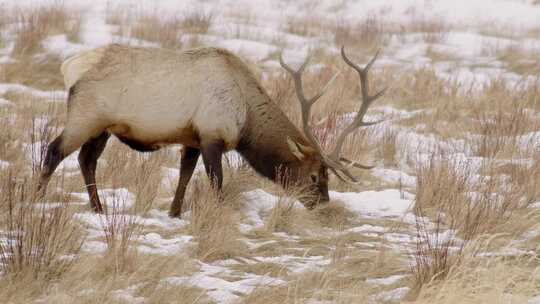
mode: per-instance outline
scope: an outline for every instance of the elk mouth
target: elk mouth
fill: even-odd
[[[320,196],[319,196],[315,199],[303,202],[302,202],[305,208],[309,210],[313,210],[317,208],[322,206],[326,206],[330,201],[328,197],[322,195]]]

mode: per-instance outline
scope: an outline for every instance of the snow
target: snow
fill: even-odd
[[[240,53],[248,57],[253,60],[261,60],[267,57],[272,53],[277,51],[277,47],[269,44],[247,40],[241,39],[232,39],[228,40],[223,40],[218,42],[218,46],[222,47],[231,51],[235,53]]]
[[[83,51],[90,49],[91,48],[83,44],[73,43],[68,41],[66,35],[62,34],[63,35],[58,35],[47,37],[42,43],[45,49],[50,53],[57,55],[61,58],[66,59]]]
[[[207,45],[220,46],[254,62],[264,69],[263,76],[281,70],[274,54],[283,50],[285,62],[296,68],[313,49],[321,48],[328,54],[339,55],[331,31],[325,27],[318,35],[305,37],[287,32],[287,24],[291,19],[314,18],[329,28],[338,20],[348,21],[355,26],[370,16],[376,16],[385,22],[406,27],[419,20],[438,21],[455,27],[435,42],[427,41],[425,33],[419,32],[390,35],[374,70],[390,66],[400,69],[433,68],[437,77],[480,86],[500,77],[512,83],[522,82],[528,84],[538,81],[538,75],[523,76],[511,71],[508,63],[496,53],[509,48],[533,52],[540,52],[540,40],[525,35],[540,28],[540,7],[529,0],[458,0],[454,1],[400,0],[305,1],[252,0],[211,0],[202,2],[193,0],[162,0],[158,1],[118,0],[113,3],[129,15],[142,10],[153,10],[163,19],[199,10],[214,13],[215,21],[207,34],[181,34],[183,43],[195,38]],[[425,110],[411,111],[382,106],[370,110],[367,120],[388,119],[376,129],[370,143],[376,142],[384,131],[396,132],[397,166],[392,168],[377,167],[369,172],[394,188],[398,184],[408,189],[416,187],[416,177],[410,174],[415,165],[428,164],[434,152],[443,151],[450,160],[450,166],[471,172],[473,183],[481,183],[484,178],[478,174],[486,159],[474,157],[469,144],[480,138],[472,135],[465,140],[444,139],[432,134],[416,133],[426,129],[423,124],[408,128],[391,123],[429,112]],[[330,192],[330,199],[340,201],[360,219],[399,221],[412,226],[419,220],[430,231],[427,236],[419,236],[406,229],[397,231],[385,226],[362,224],[330,235],[356,233],[382,240],[380,242],[355,242],[350,245],[368,248],[388,247],[397,250],[409,250],[418,243],[454,241],[460,243],[454,230],[434,232],[432,223],[411,213],[415,195],[398,189],[387,189],[379,191]],[[172,219],[163,209],[153,209],[143,214],[127,214],[134,205],[137,197],[126,188],[98,190],[108,212],[116,208],[122,221],[139,225],[145,228],[133,238],[140,253],[170,256],[187,253],[186,248],[197,243],[194,237],[185,233],[190,218]],[[106,24],[105,17],[111,3],[107,0],[66,1],[67,6],[82,13],[81,43],[70,42],[64,34],[47,37],[43,42],[44,51],[64,59],[82,51],[114,42],[159,48],[158,43],[117,36],[118,26]],[[163,282],[170,284],[189,284],[206,290],[211,298],[218,303],[232,303],[256,287],[286,284],[283,280],[263,275],[233,272],[227,266],[239,261],[226,260],[210,264],[200,263],[201,271],[191,276],[166,278]],[[292,203],[294,208],[303,208],[302,204],[287,197],[280,197],[260,189],[243,193],[244,201],[239,229],[244,233],[263,226],[265,218],[279,202]],[[322,270],[332,261],[326,256],[309,256],[301,257],[290,255],[255,257],[245,263],[272,262],[281,264],[293,273]],[[89,231],[82,250],[98,254],[107,251],[107,244],[101,240],[110,217],[87,212],[75,216]],[[33,102],[64,102],[67,92],[60,90],[46,91],[15,83],[0,83],[0,108],[10,110],[17,105],[1,96],[11,91],[28,95]],[[399,301],[409,290],[406,286],[370,296],[372,302]],[[535,131],[519,136],[517,144],[521,150],[540,148],[540,132]],[[112,292],[118,300],[133,303],[145,303],[145,298],[134,296],[134,286]],[[40,160],[47,143],[35,142],[24,146],[26,158]],[[175,188],[179,175],[178,168],[163,167],[161,171],[164,183]],[[368,278],[366,283],[385,286],[398,283],[406,276],[399,274],[381,278]],[[307,250],[300,245],[302,237],[277,231],[270,236],[300,247],[293,250]],[[0,64],[16,62],[17,58],[10,56],[14,42],[8,41],[0,51]],[[72,173],[80,168],[75,153],[63,161],[59,169]],[[257,240],[242,238],[251,250],[280,243],[275,240]],[[229,152],[223,157],[231,167],[237,168],[244,162],[237,152]],[[530,254],[529,251],[511,248],[506,251],[480,253],[485,256]],[[47,202],[34,206],[46,209],[60,207],[63,203]],[[34,6],[37,0],[18,0],[17,6]],[[47,118],[41,117],[35,121],[38,129],[47,126]],[[512,159],[511,162],[531,166],[531,159]],[[430,58],[429,52],[441,53],[449,58]],[[0,35],[12,38],[9,24]],[[13,0],[0,0],[0,7],[13,5]],[[323,66],[313,61],[309,68],[314,72]],[[11,163],[0,159],[0,169],[7,169]],[[87,193],[71,193],[87,202]],[[202,161],[198,162],[196,172],[204,172]],[[540,303],[540,296],[530,299],[528,303]],[[526,237],[534,237],[539,232],[531,231]],[[535,65],[535,60],[520,62]],[[531,207],[540,207],[540,201]]]
[[[221,274],[229,274],[232,272],[224,267],[207,264],[200,262],[201,267],[201,271],[191,276],[177,277],[171,277],[164,280],[165,283],[173,285],[181,285],[186,284],[198,287],[207,290],[208,297],[219,303],[232,303],[238,300],[240,295],[249,293],[259,286],[271,286],[286,283],[282,280],[264,275],[257,275],[249,273],[245,273],[241,279],[232,282],[218,277],[217,276]]]
[[[0,97],[0,108],[3,107],[5,107],[13,105],[12,102],[11,102],[8,100]]]
[[[527,303],[530,304],[540,304],[540,295],[538,295],[534,297],[530,299],[529,299]]]
[[[0,160],[0,169],[5,169],[9,167],[10,165],[10,163],[8,161]]]
[[[261,216],[261,213],[266,212],[272,209],[279,202],[280,198],[265,191],[261,189],[257,189],[255,190],[243,193],[243,196],[246,201],[245,205],[244,214],[248,221],[239,227],[245,231],[254,228],[258,228],[263,226],[264,222]],[[302,206],[300,202],[296,201],[293,203],[295,208],[299,208]],[[284,196],[281,200],[285,203],[289,200]]]
[[[162,238],[160,234],[156,233],[148,233],[138,237],[136,240],[139,242],[144,243],[144,245],[138,245],[136,249],[140,252],[150,254],[157,254],[161,255],[170,256],[176,255],[182,252],[188,244],[192,241],[193,237],[191,236],[181,236],[169,239]]]
[[[416,177],[407,174],[401,171],[391,169],[381,168],[375,168],[371,170],[371,175],[378,177],[387,182],[394,183],[398,183],[408,187],[415,187],[416,183]]]
[[[39,161],[45,158],[47,149],[48,143],[39,141],[31,144],[23,144],[26,156],[30,160]],[[57,168],[57,172],[78,170],[80,168],[78,160],[79,151],[76,151],[64,159]],[[46,124],[46,122],[41,120],[36,120],[36,132],[39,134],[40,131],[39,124]]]
[[[142,284],[136,284],[134,285],[127,287],[129,288],[115,290],[111,292],[112,296],[121,301],[124,303],[142,304],[147,303],[146,299],[143,297],[137,297],[133,295],[135,291],[144,285]]]
[[[90,241],[88,240],[83,243],[82,250],[86,252],[93,253],[102,253],[106,252],[107,248],[107,244],[105,242],[97,241]]]
[[[27,93],[36,97],[44,99],[49,102],[64,102],[67,97],[67,93],[64,91],[57,91],[59,90],[51,91],[45,91],[33,88],[20,84],[0,83],[0,95],[6,94],[9,90],[10,91],[21,93]]]
[[[383,301],[394,301],[398,300],[402,298],[410,291],[410,287],[400,287],[395,289],[387,291],[380,292],[379,294],[372,296],[368,298],[375,303],[377,303]]]
[[[398,190],[394,189],[388,189],[381,191],[368,191],[356,193],[352,192],[341,193],[334,191],[330,191],[330,198],[333,200],[338,200],[343,202],[348,209],[363,216],[370,217],[400,217],[409,211],[413,204],[413,200],[404,198],[404,194]]]
[[[128,189],[124,188],[118,188],[114,189],[101,189],[97,191],[104,204],[107,208],[111,210],[115,209],[120,212],[125,211],[130,208],[134,206],[135,202],[135,195],[131,193]],[[89,197],[87,192],[72,192],[71,195],[89,201]]]
[[[367,224],[365,225],[359,226],[348,229],[346,232],[357,232],[355,233],[362,232],[367,232],[365,231],[382,233],[384,232],[388,229],[387,228],[380,226],[376,226]]]
[[[408,277],[405,275],[394,275],[387,277],[383,278],[371,279],[367,279],[366,282],[371,284],[382,285],[391,285],[397,282],[403,278]]]

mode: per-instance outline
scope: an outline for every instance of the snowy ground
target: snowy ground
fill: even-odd
[[[397,67],[405,72],[430,67],[439,78],[478,88],[497,78],[506,79],[510,84],[533,83],[538,80],[540,44],[540,5],[535,0],[507,1],[470,0],[466,1],[422,1],[418,0],[386,1],[284,1],[276,0],[254,1],[185,1],[165,0],[144,2],[123,0],[114,1],[94,0],[65,3],[67,7],[81,12],[82,24],[79,42],[70,42],[64,34],[49,36],[43,42],[44,52],[67,58],[81,51],[113,42],[120,42],[159,47],[156,43],[131,39],[119,35],[116,27],[106,23],[107,12],[112,8],[124,10],[155,10],[164,18],[197,10],[211,12],[215,18],[209,31],[198,38],[202,44],[224,47],[253,62],[266,74],[280,70],[275,53],[284,48],[286,61],[299,62],[312,50],[323,49],[330,54],[339,54],[332,33],[323,29],[315,35],[304,36],[288,32],[286,25],[295,18],[317,19],[322,25],[340,22],[357,23],[373,15],[381,16],[383,22],[405,27],[418,19],[441,22],[449,29],[432,41],[426,32],[409,31],[399,35],[387,34],[381,56],[376,68]],[[465,164],[480,181],[484,158],[474,154],[469,141],[475,138],[447,138],[422,131],[422,126],[407,127],[402,124],[406,120],[423,115],[424,110],[399,109],[389,103],[375,108],[371,118],[392,117],[379,127],[370,141],[374,145],[386,131],[393,131],[396,137],[396,165],[388,166],[376,161],[377,167],[368,173],[378,186],[368,191],[348,192],[330,191],[331,200],[354,216],[340,229],[327,228],[299,233],[276,232],[262,237],[255,232],[263,229],[274,207],[283,200],[266,189],[254,189],[243,193],[242,216],[237,225],[250,256],[206,262],[193,258],[199,270],[190,275],[165,277],[160,280],[165,284],[194,286],[201,289],[214,303],[233,303],[245,297],[258,288],[285,285],[292,274],[322,271],[333,262],[332,253],[337,247],[331,244],[334,239],[347,239],[346,249],[356,256],[373,256],[386,249],[399,258],[401,266],[392,268],[385,276],[364,278],[363,282],[374,287],[367,302],[399,301],[410,289],[408,268],[413,262],[412,255],[419,240],[414,226],[418,219],[413,212],[417,181],[412,167],[419,163],[427,163],[435,147],[444,151],[452,162]],[[137,195],[125,187],[100,187],[100,194],[109,208],[116,207],[124,211],[123,220],[140,225],[142,229],[134,240],[137,251],[148,255],[169,256],[184,254],[197,244],[198,239],[189,233],[190,213],[179,219],[168,218],[166,210],[178,173],[175,167],[163,165],[161,169],[161,185],[169,195],[160,195],[150,210],[136,214],[132,213]],[[81,207],[76,216],[88,232],[82,251],[98,255],[108,250],[104,231],[109,219]],[[44,90],[16,83],[0,83],[0,108],[10,109],[13,102],[4,96],[7,92],[22,92],[45,102],[63,103],[66,93],[61,90]],[[288,275],[271,275],[239,270],[260,263],[279,264]],[[520,136],[516,149],[540,149],[540,131],[532,130]],[[137,285],[115,290],[114,295],[126,303],[145,303],[145,298],[136,295]],[[0,49],[0,63],[12,62],[13,33],[7,26],[2,33],[7,42]],[[78,175],[77,155],[71,155],[58,170],[67,176]],[[16,6],[27,9],[39,2],[32,0],[11,1],[0,0],[0,8]],[[534,55],[509,62],[498,53],[511,49]],[[41,150],[41,142],[25,144],[24,152],[30,157]],[[82,191],[69,193],[81,204],[88,200],[88,195]],[[453,230],[445,230],[438,238],[459,241]],[[532,163],[531,158],[499,160],[499,161]],[[0,170],[8,168],[11,164],[0,155]],[[237,155],[232,153],[228,156],[234,168],[239,164]],[[293,207],[300,216],[306,212],[297,201]],[[522,73],[518,66],[527,65],[536,73]],[[49,118],[43,117],[37,124],[45,124]],[[428,227],[434,224],[427,218],[423,221]],[[320,253],[314,253],[317,246],[325,247]],[[274,247],[274,251],[264,252],[266,247]],[[322,241],[312,242],[316,234]],[[99,166],[107,166],[107,161],[100,161]],[[189,34],[179,38],[189,41]],[[48,202],[47,206],[54,207],[55,202]],[[312,303],[327,303],[314,299]],[[172,154],[178,148],[170,148]]]

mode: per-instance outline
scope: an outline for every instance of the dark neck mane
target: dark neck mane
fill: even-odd
[[[265,96],[258,104],[250,105],[248,112],[248,119],[241,138],[236,149],[250,165],[250,166],[260,174],[274,181],[276,181],[278,171],[284,172],[297,168],[300,164],[299,160],[293,155],[288,146],[287,141],[287,137],[303,144],[308,145],[304,137],[296,127],[286,116],[277,105],[270,101],[269,97]]]

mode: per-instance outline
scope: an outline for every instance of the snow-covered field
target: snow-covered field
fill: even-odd
[[[322,134],[331,134],[324,142],[332,143],[332,131],[324,129],[350,119],[358,98],[358,77],[340,61],[339,49],[343,43],[358,62],[366,62],[377,49],[382,49],[372,75],[374,87],[390,86],[387,94],[370,109],[369,120],[385,119],[382,123],[361,131],[344,149],[350,156],[376,165],[375,169],[355,172],[361,176],[360,185],[348,186],[331,177],[330,205],[311,212],[303,208],[294,195],[256,176],[233,151],[226,155],[225,206],[216,206],[200,163],[186,197],[193,207],[178,220],[167,216],[178,178],[179,147],[171,147],[152,154],[137,154],[114,140],[98,163],[98,186],[109,215],[95,215],[89,207],[75,152],[58,169],[45,201],[31,205],[45,215],[60,208],[69,210],[70,224],[75,224],[83,239],[80,249],[70,256],[71,266],[65,273],[34,277],[27,293],[17,292],[22,283],[10,277],[11,268],[4,267],[0,295],[10,303],[371,303],[413,301],[421,303],[540,303],[538,253],[540,233],[536,226],[540,197],[540,2],[533,0],[496,0],[442,1],[429,0],[371,1],[353,0],[297,1],[277,0],[201,1],[167,0],[145,1],[117,0],[68,1],[0,0],[0,195],[4,217],[0,223],[0,260],[5,267],[15,253],[8,251],[15,235],[8,213],[10,202],[28,204],[32,175],[39,166],[46,143],[60,133],[65,116],[65,95],[59,69],[61,61],[81,51],[112,43],[184,49],[201,46],[219,46],[233,51],[247,61],[270,93],[296,122],[298,117],[297,101],[277,59],[283,49],[286,61],[297,65],[309,54],[313,56],[306,80],[308,90],[316,91],[336,70],[342,72],[313,115]],[[48,6],[59,7],[68,16],[38,19],[27,17]],[[26,25],[35,21],[38,27],[53,23],[41,31]],[[65,259],[68,253],[59,251],[58,259]],[[31,243],[30,255],[37,251]]]

